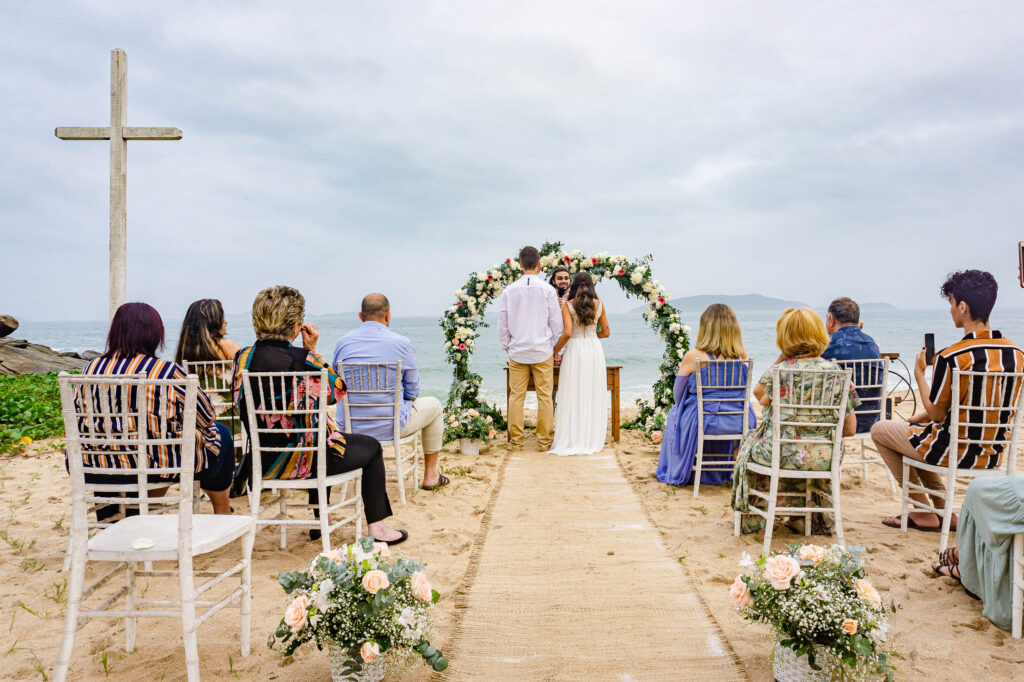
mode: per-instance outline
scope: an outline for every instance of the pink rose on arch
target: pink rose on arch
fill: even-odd
[[[787,555],[775,555],[767,560],[765,567],[765,577],[776,590],[786,590],[790,588],[791,582],[801,571],[799,563],[793,558]]]
[[[470,416],[475,418],[480,416],[480,412],[475,409],[471,408],[467,410],[467,412]]]
[[[737,607],[742,608],[752,606],[754,602],[747,584],[743,581],[742,576],[737,576],[729,591],[730,595],[734,600]]]

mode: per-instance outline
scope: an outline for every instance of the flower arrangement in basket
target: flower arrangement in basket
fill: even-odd
[[[881,677],[892,681],[895,670],[890,660],[901,656],[895,651],[886,648],[889,630],[887,611],[896,611],[893,603],[884,604],[881,596],[866,578],[860,547],[849,549],[836,545],[827,548],[811,544],[792,544],[783,552],[753,562],[745,552],[740,565],[744,570],[730,587],[730,593],[744,619],[770,624],[777,638],[774,660],[775,676],[778,680],[821,679],[861,680]],[[793,674],[800,666],[806,669],[803,675]]]
[[[416,651],[436,672],[447,669],[447,660],[425,637],[430,625],[430,608],[439,600],[439,593],[432,589],[420,563],[393,557],[387,544],[366,536],[352,544],[318,555],[305,570],[279,574],[279,582],[286,593],[293,596],[277,629],[269,638],[268,644],[290,657],[301,644],[312,641],[320,648],[327,644],[331,658],[333,679],[383,679],[383,654],[391,651]],[[362,675],[370,666],[381,669],[378,675]]]
[[[464,454],[479,454],[479,441],[487,441],[496,437],[497,433],[494,427],[493,418],[490,414],[484,414],[473,408],[464,409],[456,408],[448,411],[445,421],[444,442],[448,443],[457,440],[462,440],[462,450]],[[467,451],[467,444],[475,445],[475,452]]]

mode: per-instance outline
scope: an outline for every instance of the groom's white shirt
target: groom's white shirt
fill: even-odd
[[[554,346],[564,330],[556,290],[538,275],[525,275],[505,289],[499,300],[499,340],[511,359],[522,364],[534,364],[545,361],[552,356]]]

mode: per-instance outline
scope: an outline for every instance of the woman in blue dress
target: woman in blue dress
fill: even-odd
[[[747,359],[740,328],[736,314],[727,305],[715,303],[708,307],[702,314],[695,348],[685,354],[680,364],[674,387],[675,402],[667,417],[657,470],[657,480],[666,484],[682,486],[693,482],[698,436],[698,409],[696,371],[698,360],[724,360]],[[704,385],[737,385],[737,389],[704,390],[704,435],[739,434],[742,430],[742,414],[719,414],[719,412],[737,411],[735,402],[721,402],[722,398],[742,398],[747,379],[747,366],[704,366],[701,370]],[[732,471],[705,471],[701,475],[701,485],[716,485],[731,481]],[[729,454],[734,451],[737,441],[704,441],[704,453]],[[751,406],[748,417],[748,428],[756,427],[756,418]]]

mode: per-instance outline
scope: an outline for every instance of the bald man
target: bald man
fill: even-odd
[[[449,483],[449,479],[438,472],[438,460],[443,441],[443,409],[439,399],[429,396],[421,397],[416,353],[411,341],[389,329],[391,313],[388,299],[381,293],[371,293],[363,299],[359,316],[363,325],[340,338],[335,347],[332,364],[337,370],[342,362],[369,363],[401,362],[403,402],[400,413],[401,438],[421,431],[424,451],[424,473],[421,487],[426,490],[435,490]],[[387,406],[356,408],[359,404],[385,403],[393,401],[393,393],[353,393],[348,396],[354,423],[346,428],[343,409],[340,402],[337,409],[337,422],[340,428],[349,432],[369,435],[381,441],[393,441],[393,408]],[[355,420],[355,417],[382,417],[371,421]],[[346,381],[351,385],[350,377],[342,374]]]

